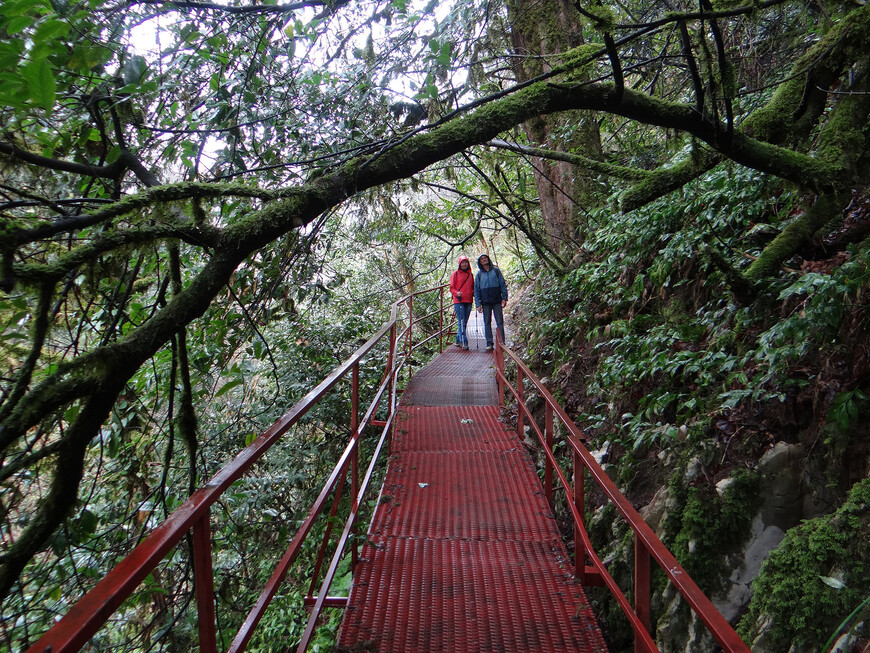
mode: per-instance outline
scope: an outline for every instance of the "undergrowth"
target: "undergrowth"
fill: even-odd
[[[670,197],[623,216],[601,211],[567,274],[542,273],[523,303],[524,316],[513,318],[533,366],[566,399],[568,412],[594,445],[608,448],[614,478],[641,502],[649,501],[656,483],[672,478],[664,539],[693,578],[709,593],[724,589],[729,574],[727,554],[739,552],[763,497],[758,496],[757,460],[775,441],[802,442],[815,466],[826,470],[825,489],[840,497],[867,474],[864,417],[868,407],[868,283],[870,279],[870,248],[866,241],[849,245],[820,261],[795,259],[778,277],[757,288],[757,297],[748,305],[736,302],[720,265],[723,259],[736,270],[745,268],[792,217],[796,198],[789,189],[735,166],[722,166],[682,190],[682,197]],[[626,553],[618,533],[599,524],[592,532],[618,568]],[[847,608],[845,599],[829,609],[830,618],[800,640],[821,645],[828,623]],[[790,603],[812,609],[807,596],[793,588],[782,596],[783,615]],[[674,471],[694,459],[702,468],[702,475],[689,481]],[[719,497],[714,483],[731,476],[728,488]],[[766,604],[754,602],[752,615],[763,614]]]

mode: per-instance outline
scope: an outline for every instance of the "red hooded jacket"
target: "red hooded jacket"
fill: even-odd
[[[471,303],[474,299],[474,277],[469,263],[468,271],[465,271],[459,268],[451,274],[449,287],[453,298],[453,303]],[[460,267],[463,260],[467,262],[470,260],[465,256],[460,256],[457,263]],[[461,298],[458,294],[461,293]]]

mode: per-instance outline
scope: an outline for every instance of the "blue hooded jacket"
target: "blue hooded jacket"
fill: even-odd
[[[479,307],[485,304],[499,304],[502,300],[507,301],[508,297],[507,285],[502,274],[499,269],[490,263],[490,267],[489,271],[485,271],[480,262],[480,258],[488,255],[482,254],[477,260],[479,271],[475,279],[474,294],[475,304]]]

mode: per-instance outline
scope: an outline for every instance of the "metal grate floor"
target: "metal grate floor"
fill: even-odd
[[[412,383],[428,372],[412,395],[414,405],[407,405],[408,389],[403,396],[401,413],[394,430],[390,461],[380,501],[362,552],[339,637],[337,651],[374,652],[607,651],[593,613],[578,582],[528,454],[513,432],[507,432],[499,420],[491,353],[450,349],[414,377]],[[490,404],[427,404],[431,397],[463,400],[456,380],[467,376],[492,388]]]

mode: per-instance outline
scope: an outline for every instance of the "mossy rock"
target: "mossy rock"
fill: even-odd
[[[753,643],[753,649],[759,653],[791,650],[819,650],[850,612],[866,598],[870,580],[870,512],[870,477],[853,486],[845,503],[834,514],[809,520],[788,532],[781,545],[768,558],[753,586],[754,592],[748,613],[741,622],[739,632],[744,639]]]

